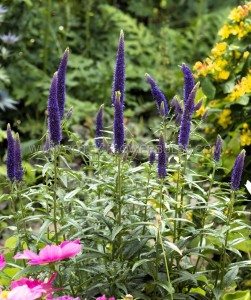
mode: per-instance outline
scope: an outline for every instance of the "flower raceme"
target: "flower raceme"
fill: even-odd
[[[116,93],[118,90],[121,94],[120,100],[123,106],[124,102],[125,86],[125,60],[124,41],[124,35],[123,30],[121,30],[117,53],[116,62],[114,72],[113,84],[112,93],[112,100],[113,106],[115,103],[116,97]]]
[[[103,136],[104,136],[103,132],[104,128],[103,121],[103,110],[104,106],[103,104],[101,105],[96,117],[96,136],[95,143],[97,148],[102,149],[103,149]]]
[[[74,240],[76,241],[66,241],[62,242],[59,246],[53,245],[48,245],[46,246],[37,254],[32,251],[28,250],[24,250],[24,252],[22,253],[17,254],[13,257],[16,259],[27,259],[31,260],[27,264],[33,265],[42,264],[46,264],[62,260],[73,257],[78,254],[82,247],[79,240]]]
[[[242,150],[237,157],[235,161],[232,173],[231,180],[231,189],[232,191],[236,191],[240,189],[239,188],[242,176],[244,166],[245,154],[246,154],[245,150]]]

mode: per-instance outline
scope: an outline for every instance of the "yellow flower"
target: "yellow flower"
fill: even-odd
[[[219,30],[218,35],[220,35],[223,40],[228,38],[231,33],[231,26],[229,25],[225,25]]]
[[[242,126],[243,130],[242,128],[242,134],[240,136],[241,146],[250,146],[251,144],[251,130],[249,129],[249,125],[247,123],[243,123]]]
[[[243,58],[246,59],[247,59],[247,58],[249,55],[249,51],[245,51],[243,54]]]
[[[227,43],[225,42],[220,42],[222,43],[217,43],[213,49],[212,48],[211,52],[215,58],[216,57],[221,56],[225,51],[227,47]]]
[[[242,6],[238,6],[238,7],[233,9],[230,13],[229,17],[228,18],[234,22],[240,22],[240,20],[245,18],[248,14],[249,13],[248,10],[248,6],[246,5]]]
[[[2,291],[0,295],[0,300],[5,299],[9,298],[8,297],[8,294],[11,292],[8,291]]]
[[[227,80],[230,74],[230,72],[225,70],[223,70],[219,72],[218,77],[220,79]]]
[[[231,124],[232,124],[231,115],[231,110],[229,109],[225,109],[221,112],[218,122],[218,124],[225,129]]]
[[[206,111],[206,107],[203,105],[202,105],[199,110],[196,111],[196,115],[197,117],[202,116],[204,115]]]

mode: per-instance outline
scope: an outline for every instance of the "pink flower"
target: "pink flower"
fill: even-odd
[[[26,285],[21,285],[23,286],[18,286],[11,291],[8,295],[8,300],[32,300],[37,299],[41,297],[44,291],[40,286],[34,287],[36,288],[31,289]]]
[[[27,259],[31,260],[27,263],[32,265],[41,264],[45,264],[53,262],[58,261],[75,256],[81,250],[82,246],[79,239],[74,241],[66,241],[62,242],[59,246],[53,245],[49,245],[45,246],[42,250],[41,249],[38,255],[32,251],[28,250],[24,250],[24,252],[20,254],[15,255],[14,258],[17,259]]]
[[[6,263],[5,259],[3,255],[3,254],[0,253],[0,270],[1,270],[5,267]]]
[[[53,292],[57,290],[52,287],[53,283],[53,281],[55,278],[57,274],[58,273],[54,273],[51,277],[47,283],[45,283],[41,280],[35,280],[27,278],[20,278],[19,280],[13,281],[11,283],[11,290],[13,290],[17,288],[18,287],[26,285],[35,295],[39,295],[39,297],[38,298],[42,296],[44,294],[46,294],[46,296],[52,297],[53,293]]]
[[[78,298],[74,298],[70,296],[62,296],[60,297],[51,299],[54,300],[80,300],[79,296]]]
[[[103,296],[96,298],[96,300],[116,300],[114,297],[110,298],[107,299],[105,294],[104,296],[103,294]]]

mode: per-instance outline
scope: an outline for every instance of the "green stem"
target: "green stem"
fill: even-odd
[[[26,227],[25,218],[25,212],[23,204],[23,199],[22,199],[20,191],[21,183],[17,185],[17,200],[20,200],[21,212],[23,223],[23,227],[25,240],[28,247],[29,242],[28,240],[28,236]]]
[[[173,237],[173,241],[175,244],[177,237],[177,224],[178,212],[180,203],[178,203],[178,197],[180,193],[179,194],[180,185],[181,161],[180,149],[179,151],[179,160],[178,175],[176,187],[175,202],[175,213],[174,222]]]
[[[46,73],[48,65],[48,40],[50,33],[51,14],[51,0],[47,0],[47,8],[46,10],[47,14],[46,25],[44,35],[44,40],[43,57],[44,55],[43,64],[43,69],[45,73]]]
[[[216,278],[218,281],[219,271],[220,273],[220,289],[224,288],[223,287],[223,281],[225,272],[226,262],[226,253],[228,241],[230,227],[230,223],[232,218],[234,202],[235,202],[235,191],[231,191],[230,201],[228,205],[228,215],[226,224],[227,230],[225,235],[225,239],[221,256],[220,263],[220,268],[218,271],[217,278]],[[217,285],[217,280],[216,283]]]
[[[163,242],[162,237],[160,230],[160,222],[158,222],[158,233],[160,242],[162,249],[166,271],[168,284],[169,285],[169,289],[171,300],[173,300],[173,296],[172,285],[171,283],[169,270],[166,254]]]
[[[58,178],[58,149],[56,146],[54,149],[54,177],[53,194],[53,220],[55,235],[55,240],[57,245],[59,241],[58,239],[58,235],[57,220],[57,195],[56,190],[57,192]]]
[[[116,193],[116,198],[118,205],[118,214],[117,221],[119,228],[122,224],[122,205],[121,200],[122,202],[121,191],[121,156],[119,153],[116,158],[117,158],[117,164],[118,172],[117,176]],[[118,239],[119,255],[120,260],[122,261],[122,237],[121,230],[118,235]]]
[[[213,185],[216,168],[216,163],[214,162],[213,166],[212,175],[210,180],[210,184],[207,197],[207,202],[206,207],[207,208],[203,209],[202,216],[202,232],[200,237],[199,246],[200,249],[199,250],[198,256],[193,272],[194,275],[196,271],[200,260],[201,258],[200,254],[201,256],[202,251],[201,249],[204,237],[204,229],[207,215],[209,203],[210,195],[211,197],[211,192]]]
[[[151,169],[150,170],[148,174],[147,181],[146,196],[146,200],[144,212],[144,222],[148,221],[147,220],[147,200],[149,196],[149,186],[151,174]],[[146,227],[144,224],[143,229],[142,235],[146,234],[145,233]],[[151,166],[149,167],[151,168]]]

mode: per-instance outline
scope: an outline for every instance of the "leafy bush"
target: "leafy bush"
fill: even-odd
[[[184,64],[182,68],[185,79],[184,100],[173,100],[174,112],[164,110],[165,97],[153,80],[148,79],[161,116],[159,123],[153,130],[156,138],[144,144],[138,144],[124,125],[122,95],[125,90],[113,91],[115,98],[113,105],[114,115],[113,131],[102,120],[102,106],[98,115],[96,133],[96,148],[93,139],[82,141],[77,134],[69,131],[67,123],[69,115],[60,120],[58,94],[62,69],[53,76],[48,101],[48,131],[41,140],[40,148],[30,156],[36,167],[37,184],[26,185],[22,178],[19,139],[8,126],[7,134],[8,140],[7,161],[8,181],[2,183],[3,193],[0,197],[0,201],[7,206],[0,219],[6,224],[4,253],[7,263],[0,257],[1,276],[0,283],[7,290],[12,281],[12,291],[7,296],[5,291],[1,296],[10,297],[16,292],[13,281],[23,276],[39,280],[36,285],[44,286],[45,278],[50,279],[45,290],[31,300],[42,296],[48,299],[53,295],[70,294],[74,297],[93,299],[104,294],[125,299],[230,299],[251,296],[244,283],[249,282],[250,250],[248,214],[246,207],[247,199],[239,188],[244,165],[245,151],[241,151],[236,160],[232,175],[231,184],[217,181],[217,174],[222,168],[221,153],[221,137],[217,139],[213,159],[207,159],[203,164],[204,171],[197,169],[202,149],[211,146],[195,131],[204,120],[194,120],[193,115],[202,103],[195,104],[194,100],[198,87],[194,82],[190,69]],[[124,70],[123,57],[123,35],[121,33],[113,83],[124,79],[120,72]],[[21,278],[22,288],[31,294],[34,284],[24,286],[27,279]],[[173,121],[177,114],[181,114],[181,126]],[[61,289],[52,291],[52,281]],[[158,153],[158,160],[156,164],[152,150]],[[128,139],[124,144],[124,130]],[[59,142],[63,130],[63,142]],[[151,150],[151,162],[147,160]]]
[[[250,50],[249,41],[251,30],[250,26],[251,6],[251,1],[245,4],[237,7],[232,10],[225,25],[219,30],[220,41],[215,45],[211,51],[211,55],[202,62],[198,62],[193,66],[197,76],[199,76],[203,90],[207,97],[205,106],[210,108],[209,118],[206,133],[215,135],[214,132],[221,132],[224,139],[224,153],[223,165],[230,169],[232,168],[234,162],[235,156],[239,151],[241,147],[247,147],[251,145],[250,116],[250,86],[251,82],[250,71]]]

